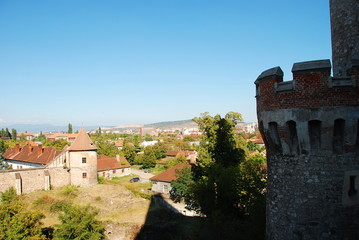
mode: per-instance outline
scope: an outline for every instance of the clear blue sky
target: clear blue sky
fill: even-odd
[[[204,112],[224,114],[229,111],[241,112],[246,122],[256,121],[255,90],[254,81],[262,71],[280,65],[285,73],[285,80],[291,80],[291,66],[296,62],[331,58],[329,0],[272,0],[243,1],[179,0],[101,0],[96,1],[84,0],[20,1],[0,0],[0,81],[1,85],[0,127],[16,123],[42,123],[104,126],[190,119]]]

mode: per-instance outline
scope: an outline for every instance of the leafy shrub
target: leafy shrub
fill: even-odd
[[[97,220],[96,217],[98,214],[98,210],[90,206],[81,206],[71,205],[63,210],[59,218],[62,223],[56,226],[55,235],[54,239],[75,239],[80,240],[97,239],[95,240],[105,239],[104,230],[105,230],[104,225],[101,221]]]
[[[53,212],[58,212],[63,211],[71,206],[71,203],[67,201],[61,200],[57,200],[53,202],[50,208],[50,211]]]
[[[41,206],[46,205],[53,202],[54,200],[53,198],[47,195],[42,196],[38,197],[34,202],[34,205],[37,206]]]
[[[99,177],[98,175],[97,180],[99,184],[102,184],[104,182],[104,178],[103,177]]]
[[[64,187],[62,191],[62,194],[69,196],[75,197],[76,195],[77,197],[78,191],[78,187],[77,187],[73,185],[68,185]]]

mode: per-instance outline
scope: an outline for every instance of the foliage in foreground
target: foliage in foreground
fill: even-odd
[[[0,216],[0,239],[19,239],[40,240],[45,239],[45,235],[43,235],[42,230],[42,223],[41,221],[44,217],[44,215],[38,212],[32,212],[26,211],[24,204],[18,197],[13,187],[3,193],[1,193]]]
[[[93,240],[106,239],[104,233],[105,229],[103,223],[95,218],[98,214],[98,210],[90,206],[82,206],[70,205],[63,208],[59,218],[62,223],[56,226],[54,239],[65,239],[88,240]]]

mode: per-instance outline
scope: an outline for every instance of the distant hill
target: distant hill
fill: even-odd
[[[0,126],[0,130],[2,128],[8,128],[10,132],[12,128],[16,129],[18,133],[25,132],[31,132],[35,133],[44,132],[56,132],[60,131],[61,132],[66,131],[68,130],[68,126],[59,126],[48,124],[12,124],[14,125],[4,126]],[[97,126],[84,126],[87,130],[90,129],[95,129],[99,127]],[[73,126],[73,131],[76,131],[80,129],[82,127],[80,126]]]
[[[190,119],[189,120],[171,121],[162,122],[149,124],[144,125],[144,127],[151,128],[167,129],[176,128],[194,128],[198,127],[198,125]]]

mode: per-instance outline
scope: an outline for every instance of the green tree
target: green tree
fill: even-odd
[[[124,155],[124,157],[128,160],[130,164],[134,164],[135,162],[136,154],[137,156],[136,151],[134,145],[131,143],[127,143],[125,142],[123,146],[122,151]]]
[[[186,162],[186,158],[184,153],[183,152],[179,152],[176,156],[175,158],[169,160],[166,165],[166,168],[169,168],[176,165],[180,163],[184,163]]]
[[[198,211],[210,217],[218,217],[219,213],[223,216],[242,217],[247,214],[246,210],[243,210],[242,199],[247,197],[242,193],[250,192],[254,189],[246,189],[247,185],[243,185],[241,182],[246,174],[240,164],[246,159],[246,143],[244,143],[234,136],[234,129],[237,122],[242,120],[240,113],[230,112],[223,118],[219,115],[212,117],[206,113],[202,114],[200,118],[195,118],[194,121],[197,122],[203,134],[199,151],[199,158],[197,164],[193,168],[194,177],[195,181],[190,188],[186,202]],[[263,191],[263,187],[259,185],[254,186],[259,191]],[[255,177],[263,178],[255,172]]]
[[[181,201],[181,199],[186,198],[188,193],[189,193],[189,188],[193,183],[193,178],[191,170],[192,169],[188,166],[176,172],[177,180],[171,182],[171,185],[172,189],[170,193],[171,197],[171,199],[177,202]]]
[[[71,205],[62,209],[63,212],[58,216],[62,224],[57,225],[55,231],[54,235],[54,239],[64,239],[89,240],[93,240],[106,239],[104,233],[105,228],[102,222],[96,219],[96,217],[98,214],[98,210],[90,206],[81,206]]]
[[[147,146],[144,150],[144,152],[142,162],[144,168],[151,168],[156,166],[156,162],[157,158],[155,152],[151,146]]]
[[[153,140],[151,135],[147,133],[144,138],[145,141],[152,141]]]
[[[7,148],[4,141],[1,139],[0,140],[0,155],[1,155],[5,152]]]
[[[0,215],[0,239],[21,239],[38,240],[45,239],[45,237],[42,233],[42,224],[41,220],[45,217],[43,214],[36,212],[30,212],[26,210],[25,206],[22,201],[18,198],[14,189],[11,188],[1,194]]]
[[[68,131],[66,132],[70,133],[74,133],[73,132],[72,124],[70,122],[68,125]]]
[[[17,139],[17,133],[16,129],[12,128],[11,133],[11,139],[16,141]]]
[[[44,146],[48,146],[56,148],[57,150],[61,150],[67,145],[69,145],[69,141],[68,143],[65,139],[56,139],[58,140],[50,141],[46,141],[44,144]]]
[[[40,132],[40,133],[36,138],[37,141],[39,141],[44,144],[47,140],[45,134],[44,136],[42,132]]]
[[[166,147],[164,143],[162,142],[158,142],[153,146],[152,147],[152,148],[155,153],[157,160],[161,160],[162,158],[166,157],[167,148]]]
[[[101,137],[96,141],[95,140],[95,144],[98,148],[99,149],[97,151],[100,156],[102,154],[110,157],[114,157],[121,152],[120,151],[117,147],[116,147],[114,143]]]

